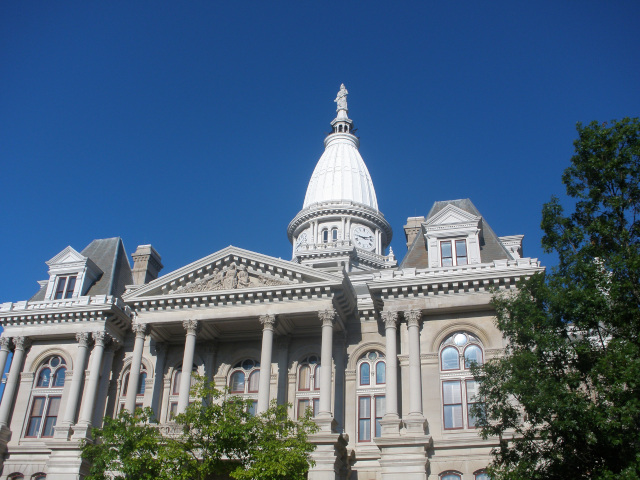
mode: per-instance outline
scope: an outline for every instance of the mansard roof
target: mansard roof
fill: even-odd
[[[115,237],[104,239],[95,239],[79,253],[84,257],[89,258],[103,273],[89,289],[86,293],[85,296],[104,295],[112,295],[119,296],[123,294],[126,285],[133,283],[131,269],[121,237]],[[45,284],[29,301],[41,301],[45,299],[46,286]],[[55,256],[48,263],[56,260],[62,254],[66,252],[77,253],[73,248],[67,247],[59,254]]]
[[[442,201],[435,201],[423,225],[434,221],[447,209],[454,211],[454,207],[476,217],[480,217],[481,238],[480,247],[480,257],[482,263],[489,263],[495,260],[513,260],[512,256],[504,247],[495,233],[486,220],[480,213],[470,199],[462,199]],[[401,263],[399,269],[408,268],[429,268],[428,262],[427,247],[425,243],[424,231],[417,235]]]

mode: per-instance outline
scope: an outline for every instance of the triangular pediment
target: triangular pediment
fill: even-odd
[[[126,293],[123,298],[126,302],[146,297],[190,295],[196,293],[232,291],[254,289],[267,289],[290,288],[291,286],[318,283],[342,283],[342,275],[323,272],[288,261],[230,246],[163,276],[141,287],[135,287]]]
[[[474,215],[451,204],[446,206],[439,212],[427,221],[427,226],[444,225],[457,224],[461,223],[476,222],[480,220],[479,216]]]
[[[49,267],[56,265],[66,264],[78,262],[82,262],[88,259],[70,246],[67,247],[47,262],[46,263]]]

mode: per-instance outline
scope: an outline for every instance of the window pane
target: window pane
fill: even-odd
[[[302,399],[298,400],[298,413],[297,418],[299,419],[303,417],[306,411],[309,407],[309,400],[307,399]]]
[[[313,401],[313,414],[315,418],[319,412],[319,398],[314,398]]]
[[[32,437],[37,436],[41,424],[45,401],[45,397],[37,397],[33,399],[33,400],[31,413],[26,435]]]
[[[249,386],[248,391],[251,392],[257,392],[258,390],[259,383],[260,377],[260,370],[256,370],[250,374],[249,381]]]
[[[442,370],[454,370],[459,369],[459,354],[458,350],[454,347],[447,347],[441,351],[441,360]]]
[[[332,240],[335,241],[338,239],[338,230],[334,228],[332,231]]]
[[[49,368],[44,368],[40,373],[38,377],[37,386],[40,387],[49,387],[50,381],[50,374],[51,372]]]
[[[447,429],[462,428],[462,405],[449,405],[444,407],[444,418],[445,428]]]
[[[244,372],[237,371],[232,374],[230,382],[230,391],[234,393],[244,393],[245,377]]]
[[[444,241],[446,242],[441,242],[440,247],[441,245],[441,250],[442,266],[453,266],[452,253],[452,247],[450,241]]]
[[[257,401],[253,401],[249,404],[248,409],[248,413],[253,416],[257,415],[256,414],[257,408]]]
[[[73,277],[69,277],[67,283],[64,298],[72,298],[76,282],[76,276],[71,276]]]
[[[63,387],[65,382],[66,373],[66,369],[65,367],[61,367],[56,370],[53,381],[51,386],[54,387]]]
[[[359,420],[359,440],[362,441],[369,441],[371,440],[370,431],[371,426],[370,421],[370,419],[363,419]]]
[[[467,380],[466,382],[467,398],[467,402],[473,402],[477,401],[476,397],[478,393],[478,389],[479,383],[474,380]]]
[[[360,397],[359,400],[359,418],[370,418],[371,414],[370,405],[371,407],[371,401],[370,397]]]
[[[58,417],[46,417],[44,426],[42,434],[42,437],[52,437],[54,432],[54,428],[56,424],[57,418]]]
[[[385,396],[376,396],[375,399],[375,413],[376,417],[382,417],[385,415],[386,411],[386,400]]]
[[[307,365],[303,365],[299,370],[299,390],[310,390],[310,376],[311,368]]]
[[[314,388],[315,390],[319,390],[320,388],[320,377],[321,365],[317,365],[315,369],[314,376]]]
[[[461,477],[459,475],[455,474],[446,474],[441,477],[441,480],[460,480]]]
[[[178,403],[176,402],[172,402],[171,404],[170,402],[169,413],[169,420],[173,419],[176,415],[177,413],[177,409]]]
[[[457,404],[462,403],[461,392],[461,388],[460,381],[456,380],[457,381],[449,381],[443,382],[443,400],[444,404]]]
[[[482,351],[480,347],[476,345],[471,345],[466,348],[464,353],[465,361],[465,368],[470,368],[472,362],[476,363],[481,366],[483,362],[482,357]]]
[[[136,395],[144,395],[146,380],[147,376],[146,372],[141,372],[139,378],[137,391]]]
[[[173,394],[178,394],[179,392],[180,385],[181,379],[181,374],[182,374],[181,370],[179,370],[174,374],[174,379],[172,391]]]
[[[386,367],[385,362],[381,361],[376,364],[376,383],[379,384],[384,384],[386,381]]]
[[[475,476],[475,480],[490,480],[490,478],[488,474],[483,472],[479,473],[478,472]]]
[[[361,364],[360,369],[360,385],[369,385],[370,383],[370,365],[366,362]]]
[[[456,240],[456,265],[467,265],[467,255],[466,240]]]
[[[67,277],[60,277],[58,280],[57,286],[54,299],[62,299],[64,294]]]

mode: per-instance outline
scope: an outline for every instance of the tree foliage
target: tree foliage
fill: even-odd
[[[572,203],[571,212],[567,214],[558,199],[554,198],[543,207],[544,251],[558,253],[558,266],[545,275],[536,275],[519,285],[518,293],[510,296],[496,295],[493,301],[497,314],[497,325],[509,342],[504,357],[488,361],[483,367],[476,367],[473,372],[481,382],[480,393],[485,405],[478,409],[482,436],[499,436],[500,446],[495,449],[491,473],[493,479],[636,479],[640,474],[640,120],[627,118],[610,124],[593,122],[585,126],[579,124],[574,156],[562,179]]]
[[[170,433],[164,436],[153,422],[151,409],[137,410],[135,416],[123,411],[116,419],[105,418],[104,429],[94,429],[95,442],[86,442],[82,455],[92,463],[91,472],[86,480],[125,479],[163,479],[206,480],[231,477],[240,480],[260,479],[269,480],[304,480],[311,463],[310,453],[316,448],[307,438],[318,429],[309,414],[297,422],[288,418],[287,405],[277,405],[274,401],[267,411],[259,415],[250,414],[251,401],[222,392],[200,378],[193,388],[192,395],[202,400],[191,403],[184,413],[177,415]]]

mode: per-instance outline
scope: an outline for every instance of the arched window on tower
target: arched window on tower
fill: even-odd
[[[231,394],[237,395],[243,398],[253,400],[249,411],[254,415],[257,404],[257,398],[260,376],[260,362],[253,359],[245,359],[235,364],[229,374],[228,381],[228,387]]]
[[[368,351],[358,361],[356,370],[358,375],[356,392],[358,423],[358,442],[371,442],[372,438],[381,437],[380,421],[385,413],[386,404],[385,400],[386,366],[384,355],[378,351]]]
[[[63,357],[55,355],[48,358],[41,364],[36,372],[36,379],[29,405],[29,416],[25,436],[33,438],[44,437],[52,437],[59,413],[62,393],[66,378],[66,363]]]
[[[441,380],[442,387],[443,425],[445,430],[452,430],[476,427],[476,418],[471,411],[474,404],[479,403],[477,396],[478,388],[478,383],[471,375],[470,368],[472,364],[483,365],[483,349],[481,343],[477,337],[470,333],[461,331],[449,335],[442,343],[440,347],[440,368],[443,373]]]
[[[297,418],[301,418],[305,413],[307,409],[312,409],[314,417],[316,416],[319,410],[320,384],[320,370],[319,357],[316,355],[310,355],[302,360],[298,367],[296,400]]]

